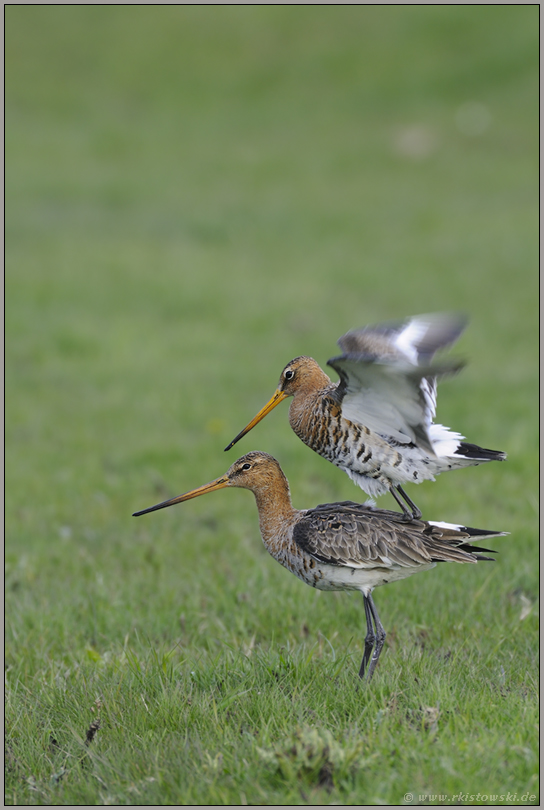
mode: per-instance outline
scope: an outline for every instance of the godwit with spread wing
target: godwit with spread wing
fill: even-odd
[[[389,491],[402,509],[406,520],[421,517],[421,513],[402,488],[402,484],[433,480],[440,472],[507,458],[506,454],[464,442],[461,435],[433,422],[436,410],[436,377],[453,373],[461,367],[460,362],[431,363],[437,350],[453,344],[464,329],[465,319],[456,314],[419,315],[400,324],[383,324],[349,332],[338,340],[343,353],[327,362],[340,376],[339,383],[333,383],[313,358],[303,356],[295,358],[283,368],[276,392],[269,401],[225,449],[229,449],[285,398],[293,396],[289,411],[290,426],[306,445],[343,470],[370,496],[380,496]]]
[[[351,502],[324,504],[310,510],[297,510],[292,507],[288,482],[278,462],[271,455],[256,451],[243,456],[230,467],[226,474],[203,486],[138,512],[135,517],[164,508],[225,487],[241,487],[251,490],[256,497],[262,540],[267,550],[277,561],[307,584],[322,590],[357,590],[363,593],[367,628],[359,676],[372,678],[386,635],[372,598],[372,591],[375,587],[399,580],[434,567],[440,561],[475,563],[480,560],[492,560],[478,552],[490,550],[473,548],[471,542],[505,534],[449,524],[423,521],[406,522],[401,514]]]

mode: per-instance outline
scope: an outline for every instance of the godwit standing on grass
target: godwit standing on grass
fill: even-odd
[[[477,553],[489,549],[475,549],[470,545],[474,541],[505,534],[449,524],[424,521],[405,522],[401,514],[351,502],[324,504],[310,510],[297,510],[292,507],[288,482],[278,462],[270,455],[258,451],[249,453],[236,461],[223,476],[205,485],[136,513],[139,516],[226,487],[239,487],[250,489],[256,497],[262,540],[267,550],[276,560],[307,584],[322,590],[359,590],[363,593],[367,627],[364,650],[359,676],[363,679],[366,669],[370,680],[376,666],[386,636],[371,595],[374,588],[434,567],[440,561],[467,563],[493,559]]]
[[[349,332],[337,341],[344,353],[327,362],[340,375],[340,382],[334,384],[313,359],[305,356],[295,358],[283,368],[277,390],[271,399],[225,449],[229,449],[285,398],[293,396],[289,411],[289,424],[305,444],[343,470],[369,495],[376,496],[391,492],[407,520],[421,517],[421,513],[402,488],[403,483],[433,480],[440,472],[507,458],[505,453],[486,449],[463,441],[464,437],[433,421],[436,409],[436,377],[454,373],[462,366],[460,362],[431,363],[433,356],[440,349],[452,344],[464,329],[465,319],[459,315],[435,314],[418,316],[399,324],[383,324]]]

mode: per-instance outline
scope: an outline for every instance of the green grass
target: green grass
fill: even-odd
[[[411,803],[526,804],[537,803],[538,578],[537,491],[538,213],[538,8],[534,6],[11,6],[6,8],[6,804],[226,804],[393,804]],[[217,477],[241,453],[260,448],[278,457],[289,479],[296,508],[359,497],[348,478],[303,445],[289,429],[285,404],[227,455],[223,448],[269,398],[286,361],[305,353],[326,364],[341,333],[366,323],[443,309],[464,309],[472,320],[456,351],[470,362],[460,376],[441,385],[438,418],[477,443],[509,452],[508,462],[451,473],[410,491],[426,517],[511,532],[492,544],[500,552],[494,565],[446,566],[374,593],[389,638],[370,688],[356,683],[365,632],[362,598],[311,591],[274,562],[261,545],[254,501],[246,491],[224,492],[135,520],[130,513]],[[468,132],[463,117],[472,102],[483,106]]]

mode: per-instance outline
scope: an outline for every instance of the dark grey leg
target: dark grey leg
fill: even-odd
[[[380,621],[375,604],[374,603],[371,594],[367,598],[368,604],[374,621],[376,632],[376,643],[368,671],[368,681],[370,681],[372,677],[385,641],[386,633]]]
[[[375,642],[376,638],[373,627],[372,620],[372,613],[368,602],[368,598],[363,594],[366,619],[367,623],[367,634],[365,638],[365,645],[364,654],[359,673],[359,677],[363,679]]]
[[[397,486],[397,490],[408,505],[412,511],[411,515],[412,519],[417,520],[421,518],[422,514],[418,507],[414,503],[404,491],[401,486]]]
[[[402,520],[406,522],[411,522],[413,518],[412,512],[409,511],[406,506],[397,493],[397,489],[401,491],[400,487],[397,488],[393,486],[390,487],[390,492],[402,510]]]

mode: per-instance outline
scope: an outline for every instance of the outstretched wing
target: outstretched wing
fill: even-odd
[[[328,360],[328,365],[335,369],[341,378],[337,393],[341,400],[343,417],[355,423],[362,424],[379,434],[402,444],[414,443],[433,454],[429,432],[436,410],[436,377],[454,373],[463,366],[459,361],[431,362],[435,353],[455,342],[466,325],[466,318],[457,314],[433,314],[418,316],[399,324],[383,324],[349,332],[338,340],[343,355]]]

